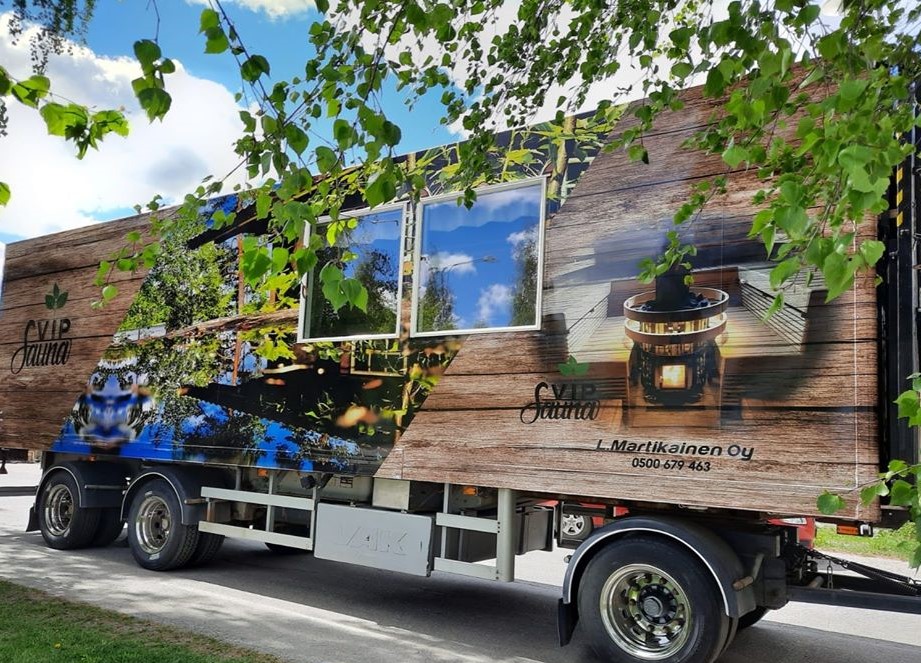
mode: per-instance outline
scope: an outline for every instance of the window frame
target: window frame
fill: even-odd
[[[474,189],[478,196],[502,191],[539,185],[540,197],[537,250],[537,276],[535,310],[535,323],[529,325],[425,331],[419,331],[417,327],[419,321],[417,312],[421,287],[421,267],[424,213],[424,206],[451,200],[455,201],[463,194],[456,191],[434,195],[421,200],[415,205],[412,290],[411,295],[409,336],[414,338],[441,337],[488,333],[497,333],[541,330],[542,323],[542,298],[544,270],[544,247],[546,224],[548,174],[514,181],[478,187]]]
[[[314,277],[321,265],[317,264],[308,274],[303,275],[300,283],[301,291],[298,320],[297,343],[337,342],[367,340],[390,340],[398,338],[402,319],[403,281],[403,267],[405,256],[405,245],[408,213],[410,206],[407,200],[372,208],[368,207],[359,208],[339,213],[339,220],[355,218],[401,210],[398,236],[397,271],[396,322],[393,333],[359,334],[335,336],[311,337],[305,326],[309,321],[312,308],[312,297]],[[328,215],[319,218],[314,227],[314,232],[321,226],[326,225],[332,221],[332,217]],[[310,222],[305,222],[304,239],[309,242]]]

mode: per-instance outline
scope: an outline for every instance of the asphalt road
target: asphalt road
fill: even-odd
[[[47,549],[38,534],[23,534],[30,497],[0,497],[0,577],[68,597],[186,628],[298,662],[348,663],[461,661],[467,663],[505,662],[586,663],[596,660],[578,633],[572,645],[560,649],[556,642],[555,612],[565,551],[527,554],[517,572],[524,581],[508,585],[438,574],[426,579],[338,564],[303,555],[277,556],[258,544],[228,542],[215,562],[205,568],[162,574],[145,571],[135,565],[123,537],[110,548],[66,553]],[[722,663],[860,663],[921,661],[921,617],[815,606],[791,605],[738,636]]]

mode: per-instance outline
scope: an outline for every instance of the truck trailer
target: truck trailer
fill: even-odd
[[[715,662],[741,629],[792,600],[921,614],[921,585],[913,580],[827,556],[802,544],[784,519],[822,518],[815,501],[825,489],[842,495],[846,507],[832,520],[862,529],[904,521],[904,512],[879,503],[862,505],[858,492],[894,459],[918,462],[918,433],[898,418],[894,400],[918,365],[918,261],[919,163],[913,155],[892,175],[890,213],[864,223],[856,240],[878,236],[887,246],[877,273],[858,274],[852,289],[829,302],[822,279],[798,278],[784,288],[783,305],[771,315],[773,257],[751,232],[759,174],[681,147],[713,115],[717,102],[691,88],[681,110],[663,115],[645,139],[648,165],[604,146],[632,124],[629,114],[611,122],[592,113],[501,133],[490,157],[496,176],[478,188],[473,206],[460,205],[452,177],[459,159],[456,144],[404,156],[427,169],[424,195],[371,209],[355,199],[339,219],[306,225],[302,241],[317,248],[318,264],[301,279],[294,268],[255,289],[241,276],[246,247],[284,262],[290,247],[267,243],[266,224],[243,193],[216,197],[201,207],[201,222],[172,228],[150,268],[108,273],[118,295],[99,308],[99,268],[125,247],[149,242],[150,213],[7,245],[0,297],[0,448],[42,450],[43,472],[28,526],[61,552],[111,544],[125,529],[133,558],[146,569],[165,571],[210,562],[227,536],[262,542],[274,550],[300,549],[325,559],[424,576],[441,572],[511,583],[517,555],[558,545],[572,547],[558,609],[561,645],[580,628],[604,661]],[[698,248],[690,263],[641,282],[640,263],[676,239],[672,214],[698,183],[720,175],[727,185],[679,237]],[[364,309],[332,306],[317,273],[328,264],[365,287]],[[326,241],[328,223],[340,224],[333,242]]]

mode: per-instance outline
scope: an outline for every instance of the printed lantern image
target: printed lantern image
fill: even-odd
[[[718,377],[719,350],[715,339],[726,330],[726,313],[729,297],[725,291],[714,288],[693,288],[684,281],[688,273],[682,270],[674,270],[656,278],[655,290],[639,294],[624,300],[625,333],[634,343],[630,356],[629,372],[631,384],[642,384],[644,397],[647,402],[665,405],[680,405],[699,401],[706,385]]]

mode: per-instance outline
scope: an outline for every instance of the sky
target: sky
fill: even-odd
[[[72,55],[53,58],[48,69],[54,94],[97,108],[123,107],[132,127],[128,138],[110,135],[81,161],[75,158],[72,144],[48,135],[43,121],[35,112],[10,99],[8,136],[0,136],[0,180],[11,185],[13,197],[7,208],[0,208],[0,242],[9,242],[135,214],[133,208],[158,194],[171,204],[196,187],[206,175],[224,176],[238,164],[231,145],[242,129],[238,112],[251,105],[246,98],[235,102],[234,94],[244,89],[231,54],[205,55],[203,36],[198,34],[200,12],[210,0],[162,0],[156,4],[142,0],[98,0],[84,46],[76,47]],[[320,17],[310,0],[225,0],[224,4],[249,51],[266,56],[272,65],[271,80],[303,76],[303,64],[312,53],[307,38],[309,26]],[[166,80],[174,105],[164,121],[149,124],[134,99],[130,82],[141,73],[132,53],[136,39],[157,37],[165,56],[175,60],[178,70]],[[436,93],[420,101],[412,111],[407,110],[392,85],[383,92],[382,105],[404,131],[398,153],[449,143],[463,136],[459,127],[440,126],[442,108]],[[0,13],[0,62],[16,79],[31,75],[27,40],[14,45],[6,29],[6,17]],[[642,74],[625,58],[616,77],[593,85],[581,110],[593,108],[614,89],[637,84]],[[500,31],[514,19],[519,2],[510,0],[499,10],[493,32]],[[461,83],[467,63],[458,60],[447,71],[454,81]],[[566,94],[566,87],[554,86],[547,95],[549,101]],[[420,57],[435,51],[432,43],[422,43]],[[718,16],[728,0],[714,0]],[[228,184],[242,183],[242,168]],[[317,131],[328,136],[331,128],[320,124]],[[635,94],[619,97],[622,102]],[[554,109],[546,108],[548,118]]]
[[[159,194],[168,202],[179,200],[209,175],[223,176],[239,162],[231,147],[242,128],[237,112],[248,105],[246,99],[236,102],[233,95],[243,88],[231,54],[204,55],[204,38],[198,34],[199,15],[207,0],[172,0],[158,3],[159,23],[150,3],[137,0],[99,0],[84,46],[77,48],[71,56],[53,57],[48,69],[53,91],[65,98],[99,108],[125,108],[132,130],[127,138],[109,135],[80,162],[70,143],[49,135],[39,115],[10,99],[8,136],[0,137],[0,180],[10,184],[13,197],[7,208],[0,208],[0,242],[9,242],[134,214],[133,208]],[[231,0],[225,3],[249,51],[266,56],[272,65],[272,80],[303,76],[303,64],[311,54],[307,37],[308,27],[319,17],[310,0]],[[141,73],[132,53],[134,40],[158,36],[163,53],[177,62],[178,72],[167,79],[167,88],[173,97],[173,107],[163,122],[148,123],[134,99],[130,82]],[[440,106],[437,99],[426,100],[415,109],[411,119],[391,89],[383,98],[404,129],[400,152],[443,144],[458,137],[438,123]],[[6,19],[0,13],[0,61],[17,79],[31,75],[28,43],[13,44],[6,28]]]

